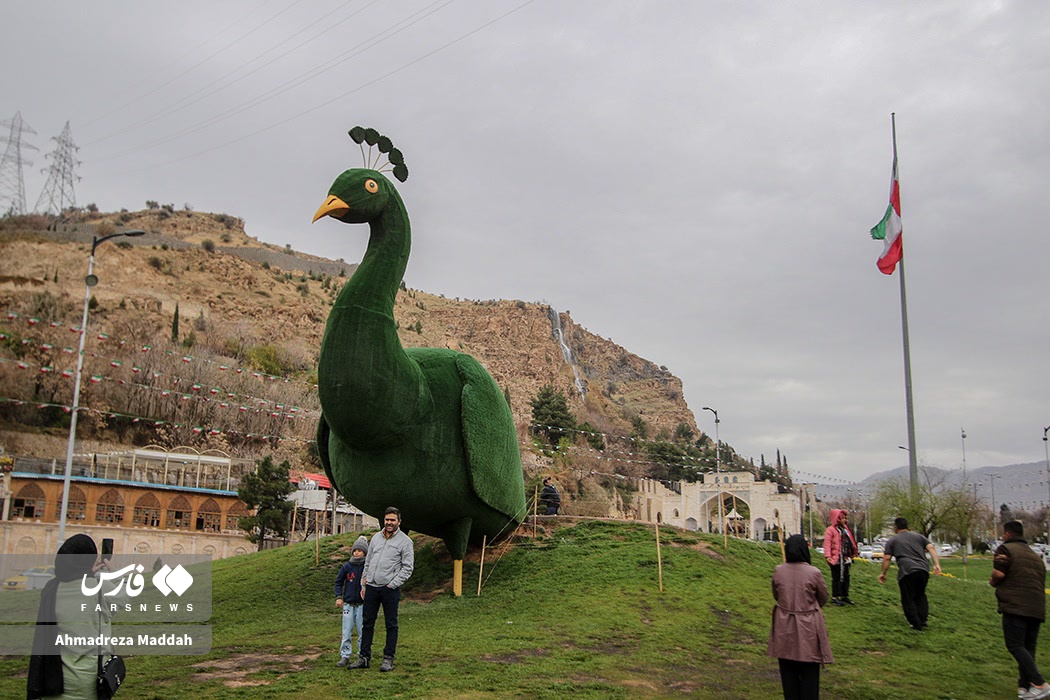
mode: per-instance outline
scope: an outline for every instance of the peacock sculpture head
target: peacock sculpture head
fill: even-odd
[[[392,198],[398,198],[396,189],[382,172],[389,171],[401,182],[407,181],[408,173],[403,156],[393,145],[390,139],[380,134],[374,129],[357,126],[349,131],[350,137],[361,146],[365,167],[347,170],[336,178],[329,190],[328,197],[316,213],[313,220],[328,216],[346,223],[365,223],[373,221],[386,211]],[[387,162],[379,164],[385,155]],[[365,151],[364,144],[368,144],[369,150]],[[373,154],[373,149],[377,149],[379,154]]]

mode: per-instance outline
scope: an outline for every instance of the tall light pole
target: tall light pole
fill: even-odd
[[[964,491],[966,488],[967,478],[965,444],[966,434],[965,429],[961,428],[962,458],[962,484]],[[966,540],[964,554],[964,561],[966,555],[972,553],[972,542],[970,534],[970,529],[968,526],[966,536]],[[972,512],[976,513],[976,503],[974,503]]]
[[[126,236],[133,237],[145,235],[145,230],[129,230],[123,232],[111,234],[98,238],[93,235],[87,274],[85,278],[85,297],[83,309],[72,406],[63,485],[63,493],[60,511],[58,540],[60,545],[65,539],[65,530],[69,497],[73,455],[75,443],[81,384],[83,363],[91,288],[98,283],[98,278],[93,273],[95,251],[101,243],[114,238]]]
[[[716,441],[716,485],[719,479],[718,475],[720,472],[720,456],[719,419],[717,410],[710,407],[704,406],[702,409],[713,413],[715,419]],[[719,502],[719,507],[720,529],[722,530],[724,541],[724,548],[727,548],[727,534],[725,529],[724,514],[724,505],[722,499],[721,487],[719,486],[718,498]]]
[[[997,536],[999,531],[1000,511],[995,498],[995,479],[999,477],[999,475],[991,472],[990,479],[992,504],[993,524],[993,533]]]
[[[1048,487],[1048,493],[1050,493],[1050,447],[1048,447],[1048,432],[1050,432],[1050,426],[1044,428],[1044,434],[1043,438],[1044,444],[1044,449],[1046,456],[1047,469]],[[1047,543],[1050,544],[1050,501],[1048,501],[1047,508],[1047,517],[1048,521],[1047,530]]]

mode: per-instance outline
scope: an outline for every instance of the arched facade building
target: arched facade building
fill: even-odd
[[[664,482],[648,479],[639,479],[639,492],[636,504],[636,517],[641,520],[662,523],[688,530],[708,532],[722,532],[722,522],[730,535],[758,540],[776,539],[778,526],[783,528],[785,536],[801,532],[802,510],[799,495],[790,493],[778,493],[777,483],[756,480],[749,471],[706,473],[700,482]],[[722,502],[721,513],[718,506],[720,498]]]

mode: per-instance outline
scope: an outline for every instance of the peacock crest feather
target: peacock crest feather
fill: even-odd
[[[364,167],[381,172],[390,172],[401,182],[406,182],[408,175],[408,170],[402,152],[393,146],[391,139],[381,134],[375,129],[355,125],[348,133],[351,139],[360,146],[363,159]],[[369,146],[367,154],[364,148],[364,144]],[[385,155],[387,162],[380,163]],[[373,153],[374,147],[379,152]]]

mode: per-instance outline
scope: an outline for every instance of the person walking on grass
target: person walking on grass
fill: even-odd
[[[849,597],[850,581],[850,569],[852,560],[858,553],[857,542],[848,524],[848,514],[847,510],[834,509],[830,511],[830,526],[825,530],[824,549],[824,556],[831,570],[832,584],[832,605],[855,605]]]
[[[560,505],[560,495],[552,483],[551,477],[547,476],[543,481],[543,489],[540,495],[540,501],[543,505],[545,509],[544,515],[557,515]]]
[[[931,555],[934,564],[933,571],[935,575],[940,575],[941,569],[938,555],[935,547],[924,535],[908,530],[908,521],[901,516],[894,520],[895,535],[885,543],[881,572],[878,578],[880,584],[884,585],[891,558],[896,557],[898,572],[897,577],[903,611],[909,624],[914,630],[921,631],[927,627],[928,607],[926,589],[929,578],[929,565],[925,556],[927,552]]]
[[[400,588],[412,574],[414,567],[414,552],[412,539],[399,529],[401,521],[400,511],[394,507],[388,507],[384,514],[383,529],[372,537],[369,545],[363,579],[363,630],[358,658],[346,668],[352,669],[367,668],[370,663],[372,641],[379,608],[383,608],[386,630],[386,640],[380,672],[393,671],[398,634],[398,609],[400,598]]]
[[[1003,524],[1003,543],[995,550],[992,575],[988,583],[994,587],[1002,622],[1003,635],[1006,648],[1018,664],[1018,697],[1027,700],[1050,697],[1050,687],[1038,669],[1035,658],[1039,629],[1045,618],[1046,599],[1045,586],[1046,570],[1042,560],[1030,547],[1024,537],[1022,524],[1015,520]]]
[[[834,662],[821,607],[829,600],[829,594],[822,573],[811,564],[808,543],[802,535],[796,534],[788,538],[784,545],[785,562],[776,567],[772,580],[772,590],[776,605],[773,610],[767,654],[778,659],[783,691],[785,700],[809,700],[818,698],[821,665]]]
[[[342,612],[342,638],[340,648],[340,659],[336,666],[344,667],[348,665],[353,654],[353,634],[356,629],[358,645],[360,647],[363,630],[363,595],[362,580],[369,544],[367,538],[359,536],[353,545],[350,559],[342,565],[336,577],[335,584],[336,605]]]

